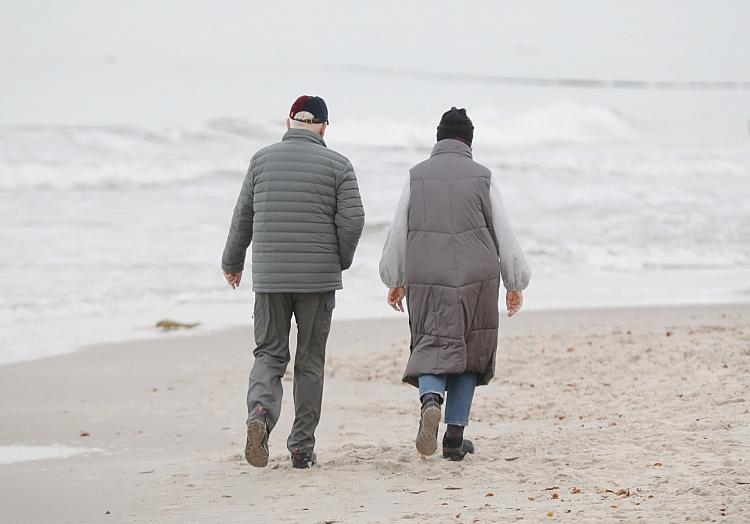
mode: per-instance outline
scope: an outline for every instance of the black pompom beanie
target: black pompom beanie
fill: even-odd
[[[473,139],[473,135],[474,127],[472,122],[466,114],[466,108],[458,109],[453,106],[450,110],[444,113],[437,128],[437,140],[450,139],[458,139],[466,143],[471,146]]]

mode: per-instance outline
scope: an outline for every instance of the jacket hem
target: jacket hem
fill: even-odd
[[[261,288],[253,286],[252,291],[255,293],[319,293],[339,290],[343,289],[343,284],[333,286],[329,286],[318,288],[309,288],[303,289],[290,287],[288,288],[283,287]]]
[[[499,283],[501,277],[499,276],[487,279],[477,280],[467,284],[455,285],[448,285],[433,283],[411,283],[407,282],[404,287],[418,287],[416,286],[425,287],[437,287],[457,289],[468,287],[473,285],[496,281]]]

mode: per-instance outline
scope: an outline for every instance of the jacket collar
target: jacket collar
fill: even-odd
[[[472,158],[472,149],[468,144],[456,139],[443,139],[436,143],[432,151],[431,156],[447,153],[453,153],[463,155]]]
[[[304,129],[294,129],[294,128],[287,130],[281,141],[293,140],[306,141],[316,143],[321,145],[327,148],[325,141],[320,135],[308,130]]]

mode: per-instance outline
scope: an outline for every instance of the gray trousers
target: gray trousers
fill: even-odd
[[[250,374],[247,400],[249,419],[259,407],[265,408],[269,432],[275,426],[280,416],[283,390],[281,381],[290,360],[289,340],[292,314],[296,320],[298,334],[295,355],[293,392],[295,409],[295,417],[291,433],[287,441],[287,446],[290,451],[296,448],[312,450],[315,444],[314,434],[320,420],[324,378],[325,348],[331,324],[332,313],[335,306],[335,291],[317,293],[256,293],[254,311],[255,360]]]

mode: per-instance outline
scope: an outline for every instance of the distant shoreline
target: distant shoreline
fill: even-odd
[[[38,357],[5,362],[0,362],[0,367],[19,365],[61,358],[74,354],[85,354],[98,351],[106,351],[136,344],[148,344],[184,340],[189,340],[193,343],[234,334],[252,332],[252,318],[247,318],[245,322],[217,327],[203,324],[195,329],[181,329],[169,332],[164,332],[155,327],[141,327],[149,331],[149,335],[141,336],[134,334],[128,338],[84,344],[73,350],[51,355],[43,355]],[[513,321],[523,317],[556,316],[594,317],[603,315],[607,316],[620,313],[639,313],[644,315],[669,311],[686,311],[705,308],[714,309],[726,308],[730,309],[750,307],[750,297],[747,302],[739,301],[707,303],[678,304],[609,305],[562,308],[530,307],[526,305],[515,319],[509,321],[501,307],[501,331],[503,325],[510,326]],[[333,330],[340,328],[346,329],[364,322],[382,322],[400,325],[408,320],[407,313],[397,315],[383,307],[382,316],[346,317],[341,318],[339,313],[334,313]],[[503,306],[504,296],[501,292],[501,305]],[[290,343],[293,349],[294,343],[293,339]]]

